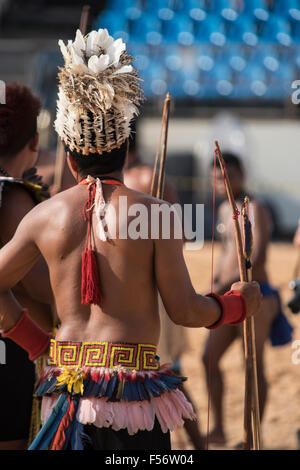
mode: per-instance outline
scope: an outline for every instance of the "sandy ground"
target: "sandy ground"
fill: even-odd
[[[286,346],[276,347],[266,344],[265,353],[265,362],[266,374],[269,385],[269,396],[262,425],[263,449],[298,449],[297,432],[300,427],[300,364],[296,365],[292,363],[292,354],[294,350],[291,343]],[[221,448],[231,449],[243,439],[243,414],[244,374],[241,344],[237,340],[224,356],[221,365],[224,372],[225,390],[225,428],[228,440],[226,446]],[[208,400],[203,367],[200,359],[208,332],[204,329],[187,329],[187,334],[189,349],[182,357],[183,373],[188,376],[186,387],[197,407],[197,414],[202,432],[206,435]],[[270,246],[267,265],[270,279],[273,285],[280,289],[284,304],[292,296],[288,284],[292,277],[297,253],[291,244],[275,243]],[[185,257],[195,289],[199,292],[205,292],[209,283],[211,267],[211,245],[207,243],[202,250],[185,252]],[[172,449],[193,449],[184,430],[179,430],[172,434]],[[285,308],[288,317],[294,328],[293,341],[300,340],[300,315],[293,315]],[[210,416],[210,430],[213,426],[213,415],[211,411]],[[219,246],[215,245],[215,259],[217,259]],[[218,447],[211,446],[208,448],[217,449]]]

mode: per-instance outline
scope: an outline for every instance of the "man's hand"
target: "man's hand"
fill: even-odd
[[[231,285],[231,290],[236,290],[240,292],[245,298],[247,303],[247,317],[250,317],[258,313],[260,309],[262,299],[262,295],[260,291],[259,284],[255,281],[250,282],[237,282]]]

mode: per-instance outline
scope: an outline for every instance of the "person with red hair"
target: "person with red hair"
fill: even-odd
[[[37,120],[41,107],[41,103],[38,97],[32,94],[28,87],[16,84],[6,86],[5,104],[0,104],[0,247],[10,242],[21,220],[36,204],[45,198],[40,181],[36,176],[33,168],[37,161],[39,137],[37,130]],[[0,381],[2,385],[0,389],[0,450],[14,450],[26,448],[29,432],[33,391],[35,379],[35,365],[28,357],[26,351],[9,339],[0,335],[0,339],[5,348],[5,364],[0,365]],[[51,312],[52,292],[50,287],[48,269],[41,256],[31,271],[14,287],[13,292],[18,302],[30,309],[30,314],[43,330],[50,331],[52,327]],[[23,178],[26,173],[33,182]]]

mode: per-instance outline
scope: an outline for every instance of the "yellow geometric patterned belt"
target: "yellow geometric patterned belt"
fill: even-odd
[[[100,342],[81,342],[59,341],[51,339],[50,346],[50,351],[48,363],[49,366],[66,367],[100,367],[111,368],[122,367],[141,371],[152,370],[157,370],[159,367],[159,359],[156,353],[156,346],[149,344],[136,344]]]

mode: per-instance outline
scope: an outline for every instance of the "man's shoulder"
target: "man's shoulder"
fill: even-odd
[[[17,227],[23,218],[35,207],[35,203],[32,197],[25,187],[20,183],[11,181],[9,182],[5,182],[5,189],[2,193],[2,198],[0,210],[0,218],[1,222],[0,227],[0,233],[3,244],[4,243],[8,242],[12,237]]]
[[[132,188],[136,188],[136,189],[145,193],[150,193],[153,171],[153,169],[149,166],[142,164],[138,165],[130,168],[125,171],[125,182]]]
[[[9,210],[9,213],[13,211],[15,206],[20,209],[23,207],[25,212],[25,213],[36,205],[30,193],[26,187],[20,181],[16,180],[10,180],[12,181],[5,180],[7,181],[0,181],[0,183],[2,182],[4,187],[2,189],[2,197],[0,210],[3,212]]]
[[[129,201],[132,204],[139,203],[144,204],[148,206],[150,206],[154,204],[170,204],[165,201],[157,198],[146,193],[129,188],[127,188]]]
[[[58,216],[60,212],[65,212],[71,209],[74,204],[74,199],[76,196],[76,187],[73,187],[66,190],[60,192],[48,199],[42,202],[36,206],[35,213],[50,215],[56,214]]]

